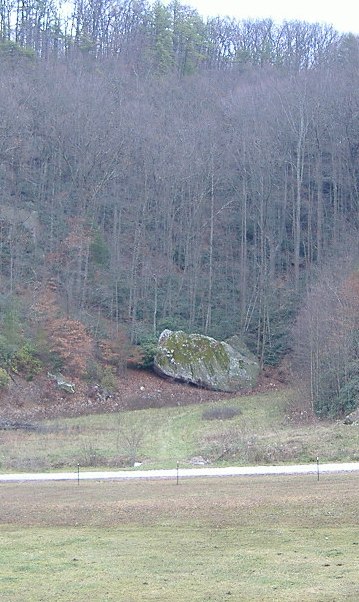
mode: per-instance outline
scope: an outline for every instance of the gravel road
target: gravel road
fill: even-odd
[[[195,468],[185,468],[180,466],[173,469],[143,470],[139,469],[112,471],[84,471],[76,468],[74,472],[40,473],[22,473],[0,474],[0,482],[49,481],[74,480],[105,480],[156,479],[170,479],[194,477],[232,477],[241,476],[274,475],[316,474],[329,473],[352,472],[359,471],[359,462],[353,463],[338,463],[291,465],[269,466],[228,467],[220,468],[207,467]]]

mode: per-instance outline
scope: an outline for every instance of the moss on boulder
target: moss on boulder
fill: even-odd
[[[253,355],[240,343],[240,350],[235,348],[227,342],[219,341],[207,336],[196,334],[188,334],[182,331],[172,331],[165,329],[159,337],[158,347],[154,360],[154,369],[160,376],[175,379],[213,390],[228,392],[233,392],[254,387],[257,381],[259,370],[259,366]]]

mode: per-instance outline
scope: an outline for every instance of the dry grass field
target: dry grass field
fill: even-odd
[[[116,468],[133,466],[134,460],[142,462],[143,468],[175,468],[177,460],[184,466],[190,466],[192,458],[201,456],[213,465],[233,465],[297,463],[312,463],[319,455],[321,462],[359,461],[359,425],[346,425],[341,421],[322,421],[315,419],[309,422],[298,422],[291,420],[288,404],[291,391],[282,390],[195,405],[145,409],[133,411],[86,415],[70,418],[61,418],[30,423],[33,428],[0,429],[0,472],[63,470],[75,470],[77,464],[84,468],[112,467]],[[223,418],[225,410],[236,413],[229,419]]]
[[[1,551],[0,598],[1,602],[89,602],[115,601],[120,602],[200,602],[249,601],[334,602],[359,600],[359,486],[357,475],[322,475],[319,483],[315,476],[189,479],[177,481],[167,480],[91,482],[22,483],[0,484]]]

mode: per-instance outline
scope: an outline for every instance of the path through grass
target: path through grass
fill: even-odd
[[[299,463],[313,462],[318,455],[322,462],[359,460],[359,425],[344,425],[342,421],[334,422],[317,421],[310,424],[296,424],[289,421],[288,405],[289,391],[274,391],[269,393],[198,405],[151,409],[102,415],[91,415],[40,423],[38,431],[0,431],[0,471],[71,469],[79,464],[83,467],[131,467],[134,459],[143,463],[144,468],[175,468],[177,460],[183,465],[190,465],[193,457],[202,456],[212,464],[225,464],[229,465]],[[230,419],[205,420],[206,413],[228,407],[238,412]]]

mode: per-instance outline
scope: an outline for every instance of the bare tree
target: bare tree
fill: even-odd
[[[359,305],[358,298],[359,280],[355,267],[358,256],[357,246],[352,239],[353,245],[349,253],[333,257],[331,263],[321,273],[309,292],[307,301],[299,314],[295,334],[295,350],[293,366],[313,411],[323,415],[339,415],[349,411],[355,407],[359,400],[356,392],[359,375],[358,352]]]

